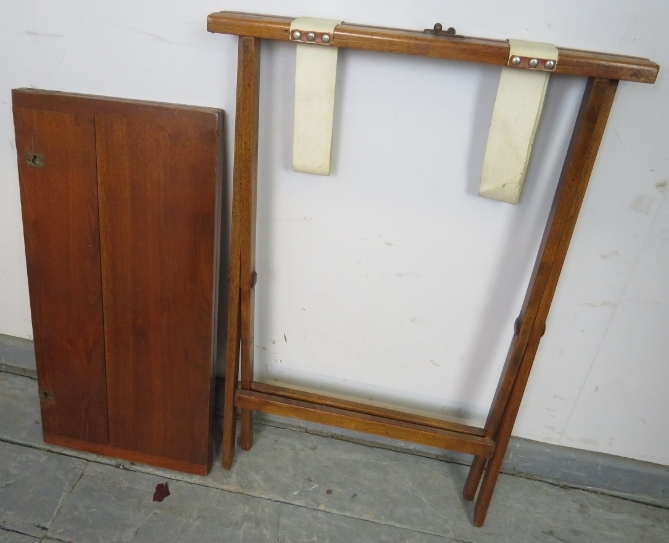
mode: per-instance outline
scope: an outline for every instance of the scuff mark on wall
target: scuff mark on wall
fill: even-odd
[[[22,32],[26,35],[39,37],[54,38],[64,38],[65,36],[60,34],[56,34],[46,33],[28,30]]]
[[[617,303],[615,303],[611,301],[605,300],[605,301],[597,303],[598,302],[585,302],[581,304],[587,306],[596,308],[601,307],[608,307],[613,308],[617,307]]]
[[[120,24],[112,23],[111,22],[94,19],[93,18],[93,22],[105,25],[112,26],[124,29],[133,32],[154,38],[161,41],[169,44],[176,43],[169,40],[157,34],[141,30],[124,25]]]
[[[636,212],[641,214],[648,215],[650,212],[651,207],[653,203],[653,197],[646,195],[637,195],[631,203],[630,208]]]
[[[620,256],[620,253],[616,250],[615,250],[608,253],[600,253],[600,257],[603,259],[608,259],[614,256]]]
[[[59,61],[55,71],[57,71],[59,70],[63,60],[66,54],[66,51],[64,51]]]

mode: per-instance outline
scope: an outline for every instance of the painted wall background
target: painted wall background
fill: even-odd
[[[263,43],[259,174],[256,359],[257,376],[482,421],[493,394],[530,273],[585,81],[553,75],[521,202],[517,207],[478,198],[476,194],[500,68],[429,59],[342,50],[339,57],[332,176],[320,177],[294,173],[291,168],[294,50],[290,43]],[[206,14],[220,9],[339,18],[356,23],[422,29],[440,21],[466,35],[548,41],[557,45],[648,57],[663,66],[656,85],[621,83],[514,434],[531,439],[609,453],[669,465],[669,242],[669,84],[665,75],[669,62],[669,4],[660,0],[561,2],[519,0],[510,7],[491,1],[286,1],[279,3],[262,0],[168,2],[37,0],[4,2],[0,30],[0,333],[32,338],[11,107],[11,88],[29,87],[225,108],[228,143],[233,141],[237,38],[206,33]]]

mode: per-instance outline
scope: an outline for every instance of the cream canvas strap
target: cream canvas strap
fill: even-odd
[[[528,164],[535,134],[541,113],[549,75],[556,68],[558,60],[558,49],[551,44],[531,42],[520,40],[508,40],[510,47],[508,66],[503,68],[497,93],[483,165],[482,177],[479,192],[480,196],[514,204],[518,203]]]
[[[296,47],[296,64],[293,151],[293,167],[295,171],[329,176],[330,170],[337,59],[338,48],[332,45],[334,30],[341,21],[303,17],[293,20],[290,27],[291,40],[299,42]]]

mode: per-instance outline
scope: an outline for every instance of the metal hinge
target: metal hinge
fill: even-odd
[[[465,37],[462,35],[458,35],[454,27],[450,27],[444,31],[441,23],[436,23],[432,29],[425,29],[423,33],[431,34],[437,36],[451,38],[456,38],[461,39]]]

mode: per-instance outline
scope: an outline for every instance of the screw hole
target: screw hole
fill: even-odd
[[[30,166],[40,168],[44,167],[44,159],[43,155],[35,153],[28,153],[25,158],[27,162]]]

